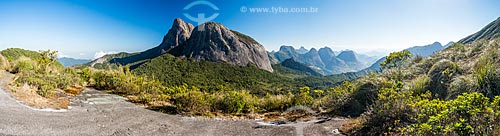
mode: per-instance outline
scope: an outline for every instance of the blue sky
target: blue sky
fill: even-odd
[[[372,51],[381,52],[398,50],[413,46],[430,44],[435,41],[445,43],[458,40],[477,31],[484,26],[500,16],[500,1],[494,0],[307,0],[260,0],[256,1],[242,0],[237,1],[221,0],[208,0],[220,9],[216,11],[204,5],[198,5],[188,10],[182,9],[193,1],[181,0],[73,0],[68,1],[56,0],[0,0],[0,49],[12,47],[26,48],[31,50],[52,49],[60,50],[62,56],[67,56],[77,58],[94,58],[95,52],[116,52],[123,51],[132,52],[145,50],[157,46],[172,24],[175,18],[181,18],[189,23],[197,24],[186,18],[182,13],[187,13],[196,17],[197,13],[204,13],[209,16],[215,13],[220,13],[213,21],[222,23],[228,27],[251,36],[264,45],[267,50],[277,50],[282,45],[292,45],[296,47],[317,48],[327,46],[337,50],[350,49],[362,52],[368,52]],[[317,9],[317,12],[271,13],[250,13],[251,8],[280,8],[310,8]],[[247,8],[246,12],[241,11],[242,7]]]

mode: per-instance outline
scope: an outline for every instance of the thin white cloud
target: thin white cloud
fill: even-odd
[[[95,53],[94,58],[95,59],[96,59],[108,54],[115,54],[119,52],[113,51],[99,51]]]
[[[58,52],[58,58],[64,58],[65,57],[70,58],[70,56],[65,54],[62,52]]]

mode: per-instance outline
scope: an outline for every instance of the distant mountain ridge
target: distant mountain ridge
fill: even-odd
[[[414,46],[406,49],[414,56],[427,57],[428,57],[432,55],[437,52],[447,48],[448,47],[454,44],[454,42],[450,42],[445,45],[442,45],[442,44],[438,42],[434,42],[434,43],[428,45],[420,46]],[[383,57],[382,57],[373,64],[368,68],[363,70],[364,71],[376,71],[380,70],[380,64],[387,58]]]
[[[92,61],[93,60],[83,59],[77,59],[66,57],[61,57],[63,58],[59,58],[58,61],[65,67],[69,67],[73,66],[87,63]]]
[[[269,57],[271,61],[275,64],[282,62],[288,59],[292,58],[296,61],[307,65],[312,68],[316,69],[323,74],[326,75],[336,74],[350,72],[355,72],[371,65],[366,61],[362,61],[358,60],[358,54],[351,50],[347,50],[340,52],[337,56],[331,48],[327,47],[320,48],[319,50],[312,48],[308,50],[303,47],[296,49],[292,46],[281,46],[279,51],[269,53]],[[367,56],[363,56],[367,60],[372,61],[376,60]],[[371,58],[367,59],[366,58]]]

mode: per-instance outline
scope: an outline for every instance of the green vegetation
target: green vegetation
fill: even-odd
[[[0,53],[0,70],[9,70],[10,68],[10,64],[8,60]]]
[[[128,96],[132,101],[154,107],[171,107],[169,111],[164,112],[188,114],[207,115],[214,113],[236,114],[245,113],[261,113],[279,111],[283,111],[290,107],[298,105],[309,106],[315,108],[323,107],[325,102],[320,99],[331,92],[328,90],[319,90],[315,88],[303,87],[302,84],[315,84],[327,86],[334,86],[336,82],[340,82],[349,77],[345,76],[314,77],[316,78],[304,77],[291,78],[281,73],[271,73],[253,66],[243,67],[220,63],[208,62],[197,62],[166,55],[151,60],[131,71],[129,67],[115,65],[115,68],[102,70],[86,67],[81,67],[77,69],[69,68],[63,68],[57,61],[57,51],[46,51],[34,52],[18,49],[12,49],[5,51],[11,58],[15,58],[11,72],[16,74],[15,85],[20,86],[25,84],[35,87],[39,95],[46,97],[53,97],[59,92],[73,86],[87,86],[102,90],[109,90],[113,93]]]
[[[290,78],[286,78],[282,76],[271,73],[253,66],[246,67],[220,63],[203,61],[197,62],[179,58],[173,56],[168,54],[166,54],[159,57],[155,58],[133,70],[133,72],[139,75],[143,75],[153,77],[159,79],[163,82],[165,86],[180,86],[185,84],[189,86],[194,86],[198,87],[203,91],[213,92],[219,90],[222,86],[236,90],[249,90],[254,94],[259,94],[264,95],[269,92],[276,93],[286,93],[286,91],[299,87],[295,81]]]
[[[320,101],[324,108],[325,107],[329,107],[330,112],[334,114],[341,114],[340,111],[342,110],[343,106],[348,104],[348,102],[351,102],[352,95],[354,90],[355,89],[353,84],[351,82],[347,81],[346,80],[343,84],[331,89],[329,93],[324,97]]]
[[[294,74],[282,72],[271,73],[253,66],[243,67],[220,63],[197,61],[174,57],[167,54],[144,62],[132,71],[129,66],[118,66],[114,69],[101,70],[88,67],[78,69],[64,68],[56,61],[56,51],[41,51],[36,55],[26,52],[4,55],[16,59],[11,62],[12,67],[9,71],[17,75],[16,85],[26,84],[37,87],[39,95],[47,97],[53,96],[58,90],[77,85],[82,85],[126,96],[132,101],[152,107],[164,112],[197,115],[211,116],[218,113],[227,114],[236,114],[282,112],[291,107],[300,105],[310,107],[314,110],[324,110],[332,116],[336,115],[356,117],[356,124],[349,129],[342,129],[346,134],[385,135],[500,135],[500,77],[498,69],[500,58],[497,53],[500,49],[500,40],[479,41],[469,45],[456,44],[430,57],[410,60],[411,55],[406,51],[391,53],[388,60],[383,63],[384,71],[378,74],[373,73],[351,81],[344,80],[356,77],[355,73],[327,76],[308,76],[298,73]],[[30,57],[18,54],[32,54]]]
[[[44,51],[36,52],[19,49],[8,49],[1,52],[7,58],[12,59],[12,67],[9,72],[16,73],[16,78],[15,82],[17,86],[22,86],[20,85],[26,84],[37,88],[37,93],[45,97],[52,97],[57,93],[56,89],[61,89],[63,90],[76,85],[81,85],[82,83],[79,77],[75,76],[77,71],[71,68],[63,68],[62,65],[57,62],[57,51]]]
[[[16,48],[9,48],[2,51],[0,51],[0,55],[1,54],[5,57],[6,57],[8,61],[12,62],[22,57],[27,57],[33,59],[33,60],[41,58],[43,56],[39,53],[34,51],[32,51]]]
[[[493,50],[489,52],[487,56],[482,56],[476,64],[473,73],[474,77],[475,76],[479,91],[480,91],[490,98],[500,95],[500,71],[498,70],[498,66],[491,60],[494,60],[498,58],[497,50]]]
[[[312,68],[306,65],[299,62],[297,62],[292,58],[285,60],[279,64],[277,64],[273,65],[273,69],[277,72],[281,73],[285,75],[297,75],[298,77],[315,76],[323,76],[323,75]]]
[[[428,73],[428,76],[430,76],[430,80],[429,87],[432,88],[431,91],[434,97],[439,98],[446,98],[448,95],[448,90],[449,84],[455,75],[456,75],[460,74],[460,70],[459,66],[455,63],[451,61],[445,59],[438,62],[432,66]]]
[[[410,52],[408,50],[404,50],[400,52],[394,52],[387,56],[385,61],[380,64],[382,68],[390,69],[391,68],[399,68],[403,66],[404,65],[408,64],[409,60],[410,60],[411,56]]]
[[[411,119],[415,120],[417,123],[401,128],[401,132],[406,135],[500,135],[500,98],[498,95],[492,100],[480,93],[474,92],[472,93],[465,93],[457,97],[456,99],[447,101],[437,100],[432,100],[424,99],[411,104],[410,106],[416,110]]]
[[[240,41],[245,42],[254,43],[258,43],[257,41],[249,36],[246,35],[234,30],[231,30],[231,32],[232,32],[238,36],[239,39],[240,37]]]
[[[194,61],[175,57],[169,54],[165,54],[161,56],[145,62],[137,68],[131,71],[136,74],[153,77],[162,81],[165,86],[170,87],[185,85],[198,87],[201,91],[212,92],[218,91],[222,87],[228,88],[232,90],[247,90],[251,93],[263,96],[268,93],[275,94],[286,94],[291,91],[298,92],[300,87],[306,86],[310,86],[314,89],[325,89],[330,88],[343,81],[355,78],[355,75],[343,74],[321,77],[315,77],[295,75],[277,72],[273,73],[260,69],[254,66],[236,66],[228,64],[203,61]]]
[[[164,112],[184,113],[200,115],[206,115],[215,112],[230,114],[247,113],[258,113],[276,111],[282,111],[292,106],[301,105],[313,106],[315,100],[314,95],[318,98],[322,96],[320,90],[312,90],[308,87],[304,87],[295,95],[291,93],[279,95],[266,94],[265,96],[256,95],[244,90],[232,90],[223,86],[216,86],[218,90],[204,91],[197,87],[185,85],[165,87],[159,80],[150,78],[143,75],[136,76],[129,71],[128,67],[121,67],[116,70],[107,71],[88,68],[83,69],[79,74],[83,80],[89,82],[89,85],[102,90],[110,90],[114,93],[124,95],[128,95],[137,97],[134,101],[148,105],[155,106],[167,106],[160,103],[173,103],[175,111],[166,111]]]
[[[497,70],[500,60],[497,53],[500,48],[500,39],[490,41],[478,41],[468,45],[458,43],[428,58],[421,58],[417,61],[399,61],[404,59],[392,59],[397,61],[387,61],[384,71],[377,75],[368,75],[352,82],[352,87],[345,87],[335,91],[348,96],[343,109],[333,108],[342,112],[332,112],[338,115],[344,112],[352,113],[353,109],[359,109],[363,112],[356,120],[357,124],[346,129],[342,129],[346,133],[356,135],[362,134],[367,135],[500,135],[500,121],[499,88],[500,79]],[[390,54],[395,58],[399,56],[412,56],[402,52]],[[372,92],[361,96],[377,96],[375,97],[355,97],[362,92]],[[360,105],[367,102],[369,105]],[[394,62],[406,62],[404,64]]]
[[[409,50],[402,50],[404,51],[390,53],[386,58],[380,65],[382,70],[393,70],[389,72],[391,72],[394,74],[387,74],[391,76],[390,78],[397,80],[402,80],[403,72],[401,68],[404,66],[409,64],[410,60],[412,55],[410,54]]]

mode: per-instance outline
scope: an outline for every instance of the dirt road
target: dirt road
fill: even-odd
[[[266,123],[255,121],[232,121],[187,117],[165,114],[149,110],[126,101],[124,98],[116,95],[108,94],[89,88],[85,89],[81,95],[71,98],[70,110],[56,111],[34,109],[24,105],[13,98],[5,88],[0,88],[0,135],[55,135],[68,136],[87,135],[94,136],[98,135],[103,136],[152,135],[212,135],[216,136],[225,135],[281,135],[285,136],[298,135],[295,124],[278,126],[274,125],[261,125]],[[333,135],[332,131],[346,120],[332,120],[325,123],[314,123],[298,124],[303,130],[304,135]],[[12,75],[4,75],[0,81],[0,85],[5,85]]]

